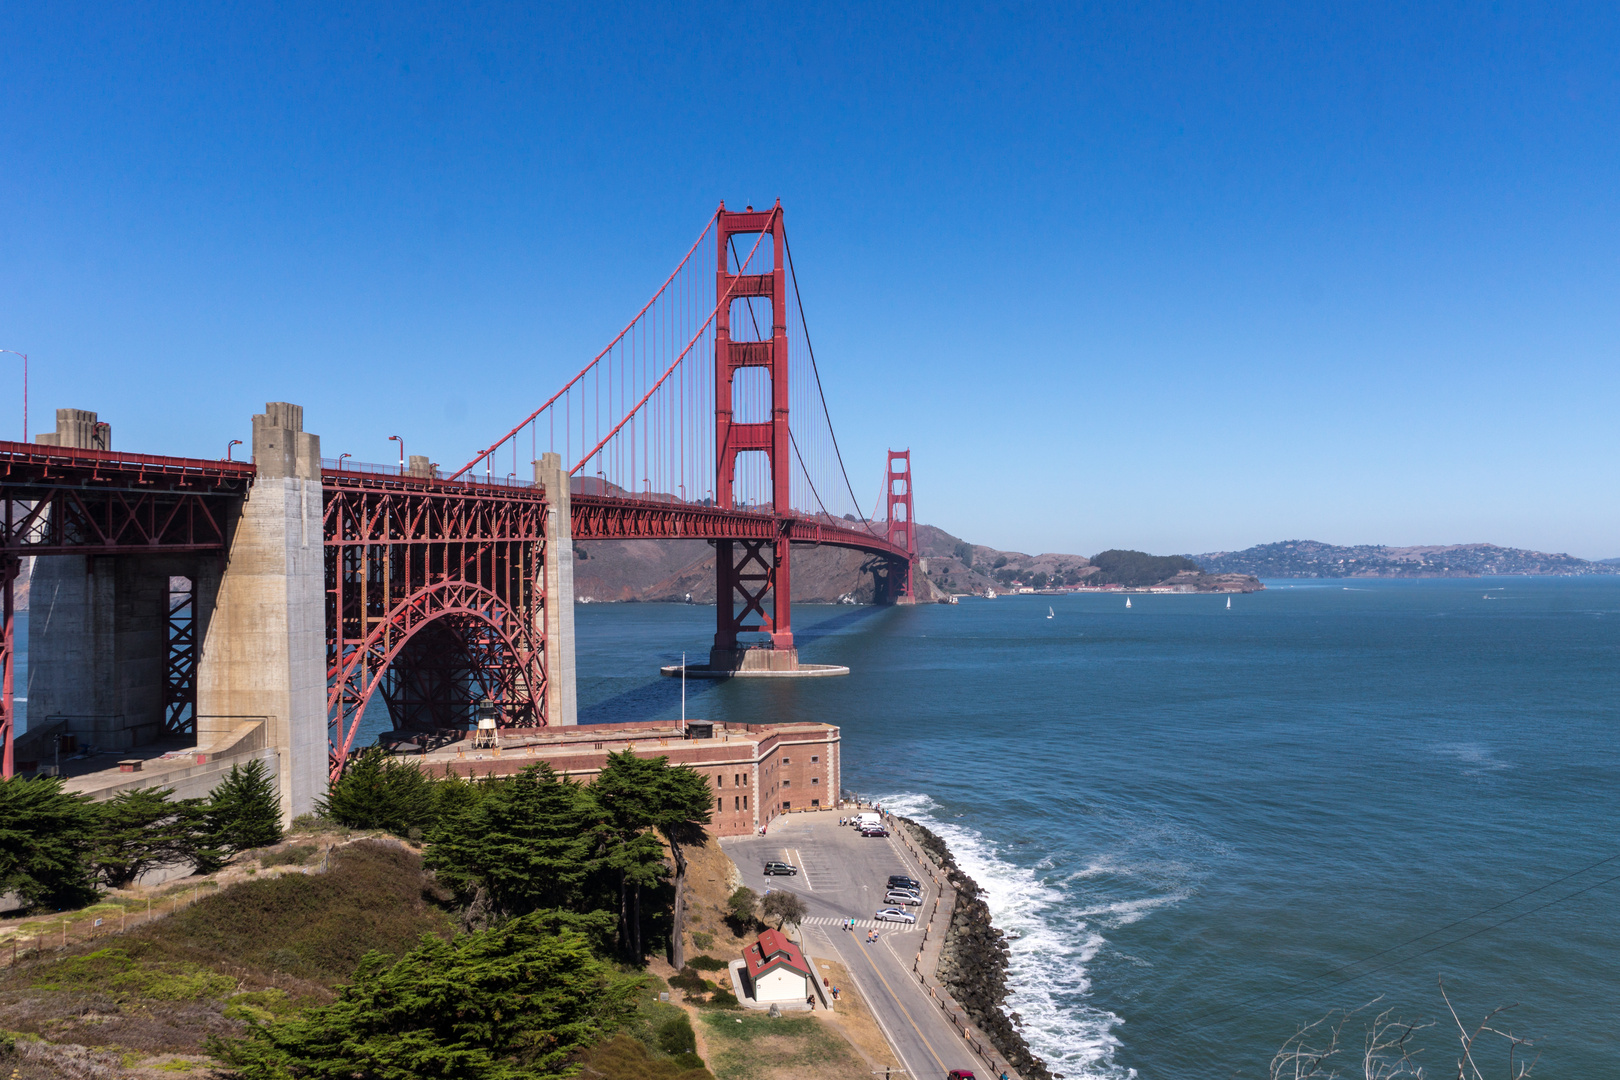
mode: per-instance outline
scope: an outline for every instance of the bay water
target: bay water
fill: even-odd
[[[1300,1026],[1341,1008],[1443,1022],[1416,1035],[1431,1075],[1454,1074],[1458,1035],[1440,995],[1440,979],[1465,1022],[1517,1002],[1496,1024],[1535,1041],[1538,1077],[1620,1078],[1620,579],[1505,579],[1270,583],[1266,592],[1234,597],[1145,595],[1020,596],[901,608],[796,607],[795,626],[804,661],[849,665],[847,678],[687,683],[689,716],[741,722],[819,720],[842,726],[845,788],[880,799],[938,831],[987,893],[996,923],[1012,938],[1011,1002],[1034,1049],[1066,1077],[1265,1077],[1270,1056]],[[680,714],[679,682],[657,677],[657,665],[707,658],[713,607],[629,604],[578,608],[578,670],[582,723],[667,718]],[[1486,1045],[1484,1060],[1505,1076],[1506,1045]],[[1345,1031],[1358,1048],[1364,1024],[1358,1016]]]

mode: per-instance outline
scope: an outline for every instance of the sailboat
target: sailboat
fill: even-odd
[[[1127,597],[1126,605],[1127,609],[1131,608],[1131,598]]]
[[[1052,620],[1055,616],[1055,613],[1052,607],[1049,605],[1049,612],[1047,618]]]
[[[1229,610],[1231,609],[1231,598],[1227,596],[1226,603],[1226,609]]]

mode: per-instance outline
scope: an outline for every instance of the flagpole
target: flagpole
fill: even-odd
[[[682,658],[681,675],[681,729],[684,736],[686,731],[686,655],[683,650]]]

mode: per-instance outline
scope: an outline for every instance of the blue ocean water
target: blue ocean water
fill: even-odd
[[[1439,977],[1465,1019],[1518,1002],[1500,1023],[1535,1040],[1538,1077],[1620,1078],[1620,749],[1620,580],[1507,578],[1463,581],[1272,583],[1265,593],[1234,597],[1150,596],[1022,597],[894,609],[797,607],[794,618],[805,660],[849,664],[849,678],[688,685],[690,715],[733,720],[823,719],[843,726],[846,785],[929,821],[988,892],[996,921],[1013,937],[1013,1001],[1032,1046],[1067,1077],[1264,1077],[1272,1053],[1302,1023],[1374,1000],[1409,1019],[1446,1019]],[[656,676],[656,665],[707,654],[714,609],[666,605],[597,605],[578,609],[581,718],[584,722],[676,716],[680,686]],[[1455,1028],[1420,1033],[1430,1073],[1443,1076],[1457,1055]]]

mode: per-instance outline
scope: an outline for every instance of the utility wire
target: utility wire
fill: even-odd
[[[787,257],[789,275],[793,282],[794,295],[817,386],[835,453],[848,490],[857,512],[861,512],[860,501],[855,495],[836,438],[836,434],[830,419],[830,415],[814,355],[795,272],[784,221],[782,225],[784,247]]]
[[[829,518],[833,516],[819,495],[809,470],[803,458],[790,424],[789,428],[790,442],[795,456],[798,460],[801,470],[812,493],[823,514]],[[757,340],[763,340],[751,296],[747,303],[750,317]],[[733,261],[739,263],[738,268],[739,274],[743,268],[740,263],[733,234],[728,240]],[[830,417],[828,417],[829,433],[831,430]],[[806,330],[806,341],[808,346],[808,334]],[[812,356],[812,366],[814,370],[814,361]],[[825,412],[825,402],[823,398],[824,414]],[[784,246],[786,241],[784,228]],[[784,508],[778,508],[779,512]]]

